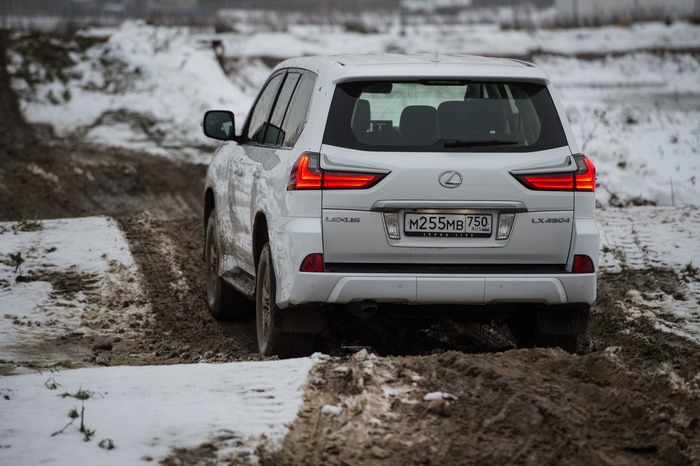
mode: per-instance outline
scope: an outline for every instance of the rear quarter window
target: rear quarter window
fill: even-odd
[[[298,69],[292,70],[283,70],[273,76],[263,88],[251,112],[243,133],[245,137],[244,142],[251,144],[258,144],[268,146],[289,148],[293,147],[304,128],[308,115],[308,111],[313,92],[316,75],[310,71]]]
[[[548,89],[543,84],[526,82],[421,80],[417,81],[366,81],[341,83],[336,87],[324,135],[324,144],[363,150],[385,151],[510,152],[525,152],[542,150],[565,146],[567,142],[560,120]]]

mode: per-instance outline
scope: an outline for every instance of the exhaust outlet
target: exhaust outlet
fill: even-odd
[[[378,306],[376,302],[372,301],[364,300],[366,301],[352,302],[347,304],[346,307],[347,311],[354,316],[364,319],[372,317],[378,312]]]

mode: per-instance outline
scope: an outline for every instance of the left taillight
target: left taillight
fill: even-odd
[[[526,187],[533,190],[548,191],[568,191],[591,192],[595,191],[596,179],[596,170],[594,165],[590,159],[582,154],[578,154],[574,156],[576,163],[576,171],[563,173],[553,173],[514,174],[512,175]]]
[[[300,272],[310,272],[315,273],[324,272],[324,263],[323,254],[319,253],[313,253],[305,257],[300,267]]]
[[[344,189],[366,189],[375,185],[385,177],[385,174],[377,173],[350,172],[340,171],[331,171],[323,170],[320,166],[320,154],[313,152],[304,152],[297,160],[290,174],[287,190],[303,190]]]

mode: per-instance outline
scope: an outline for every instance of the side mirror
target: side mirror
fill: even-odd
[[[235,118],[233,113],[229,111],[219,110],[210,110],[205,113],[202,126],[204,134],[208,137],[219,140],[227,141],[235,138]]]

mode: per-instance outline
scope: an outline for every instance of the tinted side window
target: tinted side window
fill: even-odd
[[[268,117],[280,84],[284,75],[282,72],[272,78],[261,92],[255,105],[251,113],[246,137],[251,142],[261,143],[264,141],[266,122]]]
[[[305,124],[313,90],[316,76],[310,73],[305,73],[299,82],[291,102],[285,119],[283,125],[283,134],[285,134],[282,144],[285,147],[291,147],[295,144],[301,133]]]
[[[300,77],[299,73],[288,73],[281,90],[273,111],[264,140],[264,144],[279,145],[285,137],[285,133],[282,129],[282,123],[286,115],[289,104]]]

